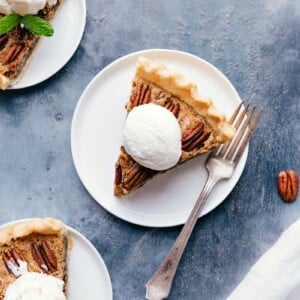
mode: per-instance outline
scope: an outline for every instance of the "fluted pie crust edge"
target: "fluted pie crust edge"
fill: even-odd
[[[21,237],[25,237],[31,234],[36,233],[43,235],[49,235],[53,234],[58,235],[66,234],[66,229],[61,221],[53,218],[45,218],[43,219],[34,219],[10,225],[0,230],[0,246],[8,245],[14,240]]]
[[[178,72],[169,68],[163,64],[152,61],[150,59],[143,57],[139,57],[137,61],[136,71],[136,75],[155,84],[161,88],[176,96],[190,106],[194,108],[197,113],[205,118],[205,119],[214,129],[216,133],[215,138],[219,143],[225,143],[230,140],[231,140],[235,133],[234,127],[227,123],[225,114],[215,108],[211,99],[205,96],[201,96],[198,92],[197,85]]]

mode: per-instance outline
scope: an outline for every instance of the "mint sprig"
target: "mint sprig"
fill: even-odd
[[[46,20],[35,15],[28,14],[24,16],[23,16],[16,14],[9,14],[0,19],[0,34],[2,34],[6,33],[10,31],[20,24],[21,24],[29,31],[33,34],[36,35],[41,36],[46,36],[48,37],[53,35],[54,34],[54,30],[51,24],[47,21]]]
[[[3,34],[8,32],[15,28],[20,22],[21,16],[17,14],[8,14],[10,15],[5,15],[4,17],[0,19],[0,34]]]
[[[52,36],[54,32],[54,30],[51,24],[47,21],[46,20],[34,15],[33,15],[28,14],[23,17],[22,16],[21,22],[27,30],[28,30],[35,35]]]

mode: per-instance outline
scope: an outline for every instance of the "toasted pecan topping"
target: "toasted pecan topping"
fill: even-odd
[[[48,273],[51,273],[57,270],[57,260],[54,253],[46,241],[47,240],[42,240],[39,246],[36,242],[32,243],[32,255],[34,259],[39,266],[42,270]]]
[[[166,108],[173,113],[176,118],[177,118],[180,110],[180,104],[178,102],[174,103],[173,101],[170,100],[166,101],[166,102],[164,106]]]
[[[47,262],[49,269],[57,270],[57,261],[56,257],[54,253],[50,247],[46,240],[42,240],[41,243],[41,248]]]
[[[142,104],[146,104],[150,102],[151,98],[151,91],[150,86],[142,83],[140,83],[136,85],[133,90],[130,99],[131,104],[132,102],[132,107],[134,107]]]
[[[20,262],[22,261],[25,262],[25,260],[21,254],[15,249],[14,248],[10,248],[5,250],[2,257],[5,265],[7,269],[13,276],[18,277],[21,275],[18,272],[20,266]]]
[[[3,65],[8,64],[14,61],[20,54],[24,48],[24,45],[18,44],[14,44],[16,45],[12,45],[2,59],[2,63]]]
[[[152,175],[152,171],[149,169],[147,169],[141,166],[136,163],[137,164],[134,164],[128,172],[124,183],[125,187],[129,190],[134,189],[132,188],[138,187],[141,183],[145,181],[145,179]]]
[[[122,168],[120,164],[118,164],[115,169],[115,184],[117,185],[121,184],[122,180]]]
[[[182,149],[185,151],[192,151],[194,148],[199,147],[208,139],[210,135],[210,131],[204,131],[204,123],[200,123],[190,129],[183,135],[182,140]]]
[[[5,35],[1,35],[0,38],[0,50],[2,50],[4,48],[8,41],[8,37],[5,33]]]

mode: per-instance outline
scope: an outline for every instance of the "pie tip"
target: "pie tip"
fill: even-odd
[[[10,80],[5,76],[1,74],[0,75],[0,89],[4,90],[7,89],[10,83]]]

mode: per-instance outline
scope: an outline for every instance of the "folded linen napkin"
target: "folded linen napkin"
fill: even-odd
[[[253,266],[243,280],[227,299],[228,300],[273,300],[300,299],[299,289],[300,281],[300,219],[285,230],[282,234],[273,247],[268,250]]]

